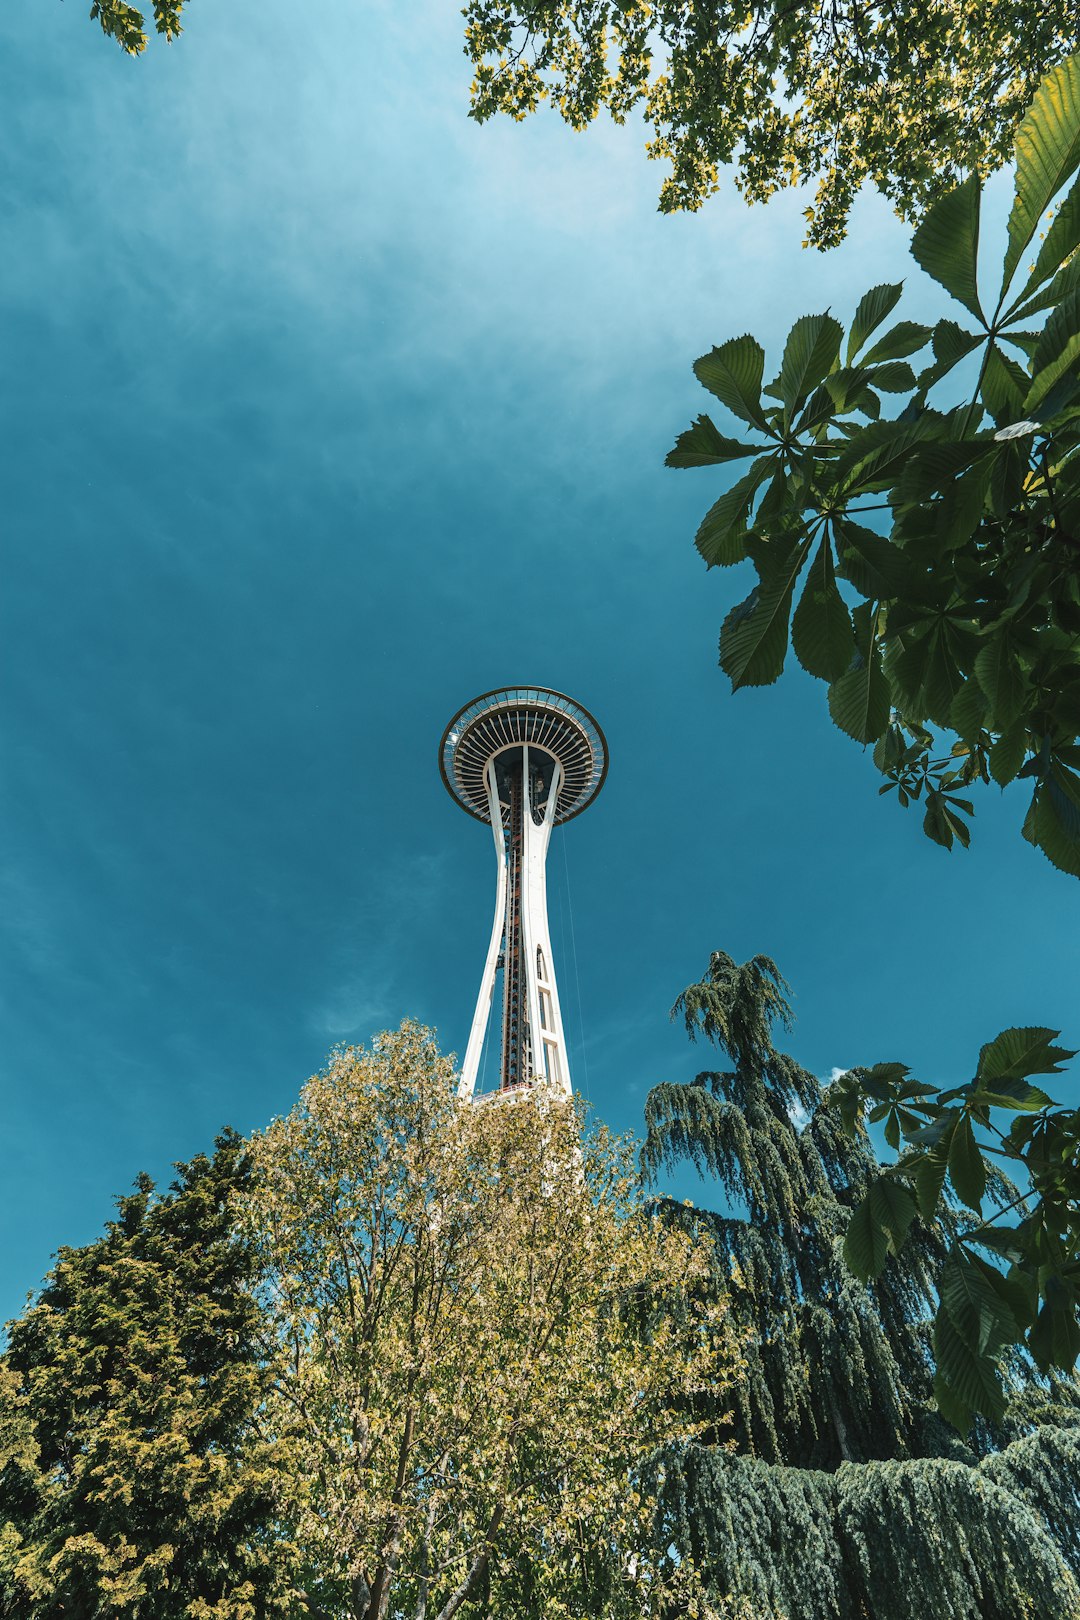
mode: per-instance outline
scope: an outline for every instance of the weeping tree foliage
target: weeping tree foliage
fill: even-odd
[[[992,784],[1028,798],[1022,833],[1061,870],[1080,873],[1080,159],[1080,54],[1047,74],[1017,134],[1015,192],[997,291],[983,303],[989,278],[979,256],[981,188],[975,175],[934,203],[915,235],[911,253],[956,303],[932,328],[904,318],[887,325],[903,291],[899,281],[870,289],[847,329],[830,313],[802,316],[790,330],[777,376],[764,385],[765,352],[750,334],[731,338],[695,362],[694,374],[739,422],[739,438],[727,437],[706,414],[679,436],[666,464],[691,469],[749,460],[749,470],[718,498],[699,525],[696,544],[708,567],[749,565],[757,579],[749,595],[726,614],[720,634],[720,662],[734,689],[774,683],[784,669],[790,642],[802,668],[827,684],[829,717],[841,731],[872,750],[884,793],[923,807],[925,834],[945,847],[970,841],[968,790]]]
[[[667,1457],[659,1529],[708,1575],[716,1590],[803,1620],[885,1620],[911,1612],[967,1620],[1080,1617],[1080,1510],[1075,1487],[1080,1450],[1080,1400],[1072,1380],[1040,1378],[1018,1357],[1008,1372],[1008,1404],[996,1424],[979,1417],[965,1441],[936,1409],[931,1324],[956,1222],[951,1204],[943,1202],[934,1220],[912,1219],[902,1250],[876,1279],[863,1284],[847,1269],[842,1248],[853,1208],[874,1184],[879,1169],[864,1127],[849,1132],[818,1080],[772,1045],[772,1026],[790,1022],[785,984],[773,962],[759,955],[741,966],[718,951],[703,978],[675,1003],[691,1038],[706,1038],[724,1053],[731,1067],[655,1088],[648,1097],[644,1169],[651,1177],[688,1160],[723,1188],[728,1208],[710,1215],[718,1287],[727,1292],[733,1323],[748,1334],[745,1382],[715,1399],[717,1445],[695,1444]],[[1004,1204],[1009,1187],[997,1177],[988,1197]],[[684,1205],[664,1203],[672,1221],[691,1218]]]

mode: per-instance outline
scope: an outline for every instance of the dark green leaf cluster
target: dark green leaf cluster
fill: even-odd
[[[1056,67],[1042,83],[1017,136],[1015,192],[999,294],[986,315],[978,287],[980,187],[974,176],[934,204],[913,239],[913,256],[964,307],[964,325],[945,317],[932,329],[906,319],[885,325],[901,296],[901,283],[878,286],[863,297],[847,333],[830,313],[801,317],[788,335],[778,375],[765,386],[765,352],[751,335],[733,338],[696,362],[696,377],[758,438],[731,440],[704,415],[678,438],[667,465],[682,469],[751,458],[749,470],[709,509],[698,530],[697,546],[708,566],[750,562],[758,578],[753,589],[724,619],[719,659],[734,688],[773,683],[784,669],[789,640],[802,667],[826,683],[833,722],[857,742],[874,745],[874,761],[902,805],[922,802],[926,835],[946,847],[970,842],[971,786],[1025,779],[1033,791],[1022,832],[1061,869],[1080,876],[1080,255],[1080,54]],[[928,394],[961,366],[974,375],[972,396],[958,407],[935,409]],[[886,415],[884,396],[900,396],[898,414]],[[1026,277],[1019,264],[1030,249],[1036,256]],[[889,533],[873,525],[887,511]],[[1069,185],[1048,223],[1046,211]]]
[[[727,1053],[732,1069],[654,1088],[647,1101],[643,1169],[650,1176],[687,1160],[722,1186],[730,1209],[711,1214],[664,1199],[664,1216],[712,1235],[717,1282],[746,1337],[744,1382],[716,1407],[715,1445],[691,1447],[664,1460],[664,1511],[657,1533],[707,1570],[716,1591],[797,1620],[891,1620],[898,1614],[939,1614],[965,1619],[1080,1616],[1080,1505],[1067,1483],[1080,1451],[1080,1387],[1053,1369],[1044,1377],[1018,1352],[999,1373],[1007,1399],[967,1426],[964,1440],[942,1419],[935,1400],[939,1305],[948,1295],[960,1317],[971,1305],[955,1295],[961,1218],[944,1195],[925,1205],[896,1177],[882,1177],[863,1123],[859,1071],[828,1088],[771,1045],[770,1024],[790,1017],[776,964],[762,956],[740,966],[718,951],[701,981],[685,990],[672,1012]],[[881,1065],[873,1083],[894,1087],[878,1117],[890,1138],[926,1120],[920,1108],[931,1090],[911,1081],[902,1065]],[[864,1278],[853,1277],[844,1257],[862,1223],[881,1265]],[[985,1185],[998,1206],[1013,1195],[1001,1172],[990,1171]],[[1016,1078],[991,1056],[995,1087]]]
[[[102,1237],[82,1249],[63,1248],[37,1300],[9,1328],[9,1347],[0,1361],[0,1613],[15,1620],[92,1620],[121,1614],[135,1620],[255,1620],[286,1611],[288,1544],[275,1535],[273,1456],[257,1439],[257,1415],[266,1392],[258,1351],[258,1312],[249,1291],[253,1257],[234,1229],[231,1199],[248,1174],[240,1139],[226,1132],[211,1159],[201,1156],[182,1166],[170,1194],[156,1198],[149,1178],[141,1177]]]
[[[1080,1109],[1060,1109],[1030,1078],[1058,1074],[1062,1062],[1076,1055],[1052,1044],[1058,1032],[1042,1028],[1012,1028],[982,1048],[974,1076],[965,1086],[944,1090],[912,1080],[904,1064],[890,1063],[843,1076],[831,1089],[830,1100],[848,1133],[858,1134],[866,1107],[870,1122],[883,1122],[890,1147],[904,1150],[884,1174],[874,1180],[854,1212],[845,1240],[845,1258],[855,1274],[865,1279],[883,1275],[889,1255],[900,1255],[916,1215],[931,1221],[941,1209],[948,1188],[971,1217],[956,1235],[943,1271],[934,1330],[936,1399],[941,1412],[964,1431],[975,1412],[1000,1421],[1007,1401],[1001,1373],[1007,1351],[1021,1343],[1041,1369],[1072,1373],[1080,1354]],[[984,1201],[1001,1177],[995,1161],[1003,1161],[1024,1185],[1004,1206],[984,1216]],[[1004,1112],[1014,1116],[1003,1131],[995,1119]]]
[[[807,212],[810,243],[825,248],[842,239],[853,199],[868,179],[910,217],[967,171],[987,172],[1006,161],[1012,136],[1042,73],[1076,46],[1076,10],[1013,0],[984,0],[975,8],[959,0],[868,6],[861,0],[832,0],[827,8],[788,5],[777,0],[564,0],[467,0],[466,52],[474,66],[471,115],[481,121],[497,113],[523,119],[547,99],[571,127],[581,130],[605,108],[618,124],[639,109],[651,130],[648,155],[671,164],[660,194],[661,210],[695,209],[720,188],[720,169],[733,164],[735,185],[749,201],[763,201],[781,187],[814,183],[817,196]]]

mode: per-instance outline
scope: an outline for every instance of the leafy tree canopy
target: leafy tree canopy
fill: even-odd
[[[971,786],[1025,781],[1032,791],[1022,833],[1060,869],[1080,877],[1080,298],[1080,56],[1072,56],[1046,76],[1017,135],[1015,188],[999,290],[984,307],[979,252],[980,186],[972,177],[933,205],[914,237],[912,254],[961,307],[931,328],[905,319],[886,325],[901,296],[901,283],[873,287],[861,301],[847,332],[830,313],[800,317],[788,335],[778,375],[763,388],[765,352],[751,335],[732,338],[697,361],[695,375],[740,423],[739,439],[724,435],[705,414],[680,436],[666,464],[689,469],[751,458],[749,471],[717,499],[698,528],[697,547],[709,567],[751,563],[758,583],[722,624],[719,659],[734,688],[773,683],[784,669],[789,639],[804,670],[827,683],[832,722],[857,742],[874,745],[874,761],[902,805],[922,801],[926,835],[947,847],[970,842]],[[930,405],[930,391],[969,373],[974,385],[963,404]],[[883,394],[903,403],[897,416],[883,418]],[[930,350],[917,373],[911,361]]]
[[[629,1147],[597,1129],[583,1137],[572,1103],[541,1087],[517,1100],[461,1105],[454,1097],[451,1063],[437,1053],[430,1031],[408,1022],[364,1049],[344,1049],[305,1087],[296,1109],[253,1140],[256,1177],[243,1218],[262,1259],[262,1298],[277,1389],[266,1414],[289,1458],[286,1500],[308,1558],[311,1613],[362,1620],[453,1620],[454,1615],[642,1617],[660,1612],[690,1571],[646,1552],[654,1506],[642,1469],[658,1448],[701,1427],[686,1398],[692,1386],[731,1383],[738,1356],[720,1303],[688,1298],[707,1271],[708,1244],[656,1221],[639,1189]]]
[[[809,243],[826,248],[842,239],[852,202],[864,181],[870,180],[909,218],[967,172],[987,173],[1002,164],[1041,74],[1075,47],[1076,21],[1069,9],[1035,5],[1028,0],[987,0],[975,8],[962,0],[908,1],[886,6],[851,0],[808,6],[738,0],[467,0],[466,49],[473,64],[472,115],[480,121],[500,112],[522,119],[548,99],[570,126],[581,130],[603,107],[619,123],[639,109],[651,130],[648,154],[671,165],[659,195],[661,210],[696,209],[719,188],[720,168],[735,164],[735,183],[749,201],[765,200],[779,188],[809,182],[818,186],[814,203],[807,211]]]
[[[1075,1620],[1080,1614],[1080,1507],[1073,1484],[1080,1466],[1080,1393],[1074,1380],[1052,1370],[1045,1379],[1019,1354],[1005,1368],[1004,1401],[958,1435],[936,1411],[934,1314],[950,1283],[958,1217],[946,1197],[923,1217],[913,1208],[891,1263],[858,1281],[844,1262],[844,1245],[881,1174],[861,1119],[810,1074],[772,1046],[771,1026],[789,1021],[786,988],[774,963],[761,955],[741,965],[717,951],[701,979],[675,1003],[691,1035],[715,1043],[728,1065],[655,1088],[647,1100],[646,1171],[688,1160],[721,1186],[728,1206],[707,1217],[714,1242],[714,1287],[729,1298],[732,1323],[746,1335],[746,1377],[729,1390],[701,1391],[697,1400],[723,1422],[666,1459],[657,1528],[723,1593],[790,1620],[894,1620],[897,1615],[938,1614],[952,1620]],[[1002,1176],[988,1172],[988,1200],[1000,1206],[1011,1196]],[[667,1203],[665,1212],[676,1224],[691,1217],[682,1205]]]
[[[93,0],[90,12],[91,20],[97,20],[105,36],[115,40],[128,55],[138,55],[147,47],[146,20],[144,12],[122,0]],[[186,0],[152,0],[152,9],[155,31],[170,42],[178,38],[182,31],[180,19]]]

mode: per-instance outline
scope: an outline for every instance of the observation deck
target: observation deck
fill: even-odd
[[[505,753],[519,756],[522,745],[528,745],[531,760],[539,754],[562,767],[553,822],[560,825],[580,814],[600,792],[608,769],[608,749],[602,730],[588,710],[563,694],[540,687],[497,688],[479,696],[456,713],[443,734],[439,754],[441,777],[450,794],[466,812],[482,822],[492,822],[486,775],[487,764]]]

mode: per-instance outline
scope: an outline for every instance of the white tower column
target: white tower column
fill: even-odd
[[[602,733],[588,711],[561,694],[542,688],[509,688],[486,694],[458,712],[443,735],[439,763],[447,789],[470,814],[491,824],[496,858],[496,901],[489,944],[459,1085],[459,1097],[476,1095],[498,979],[502,974],[502,1025],[497,1089],[514,1094],[540,1081],[572,1094],[569,1056],[557,984],[547,907],[546,860],[554,825],[578,815],[600,791],[606,772],[607,752]]]

